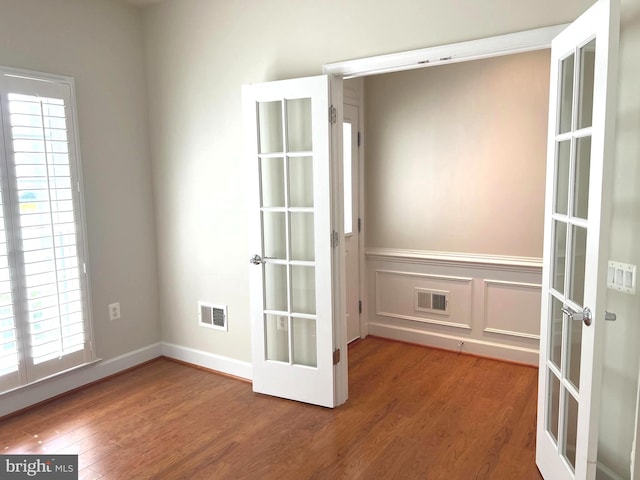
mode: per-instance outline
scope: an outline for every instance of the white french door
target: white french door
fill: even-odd
[[[546,192],[543,278],[536,461],[543,477],[548,480],[594,480],[596,471],[597,434],[603,348],[602,339],[605,311],[608,202],[612,146],[619,21],[619,0],[600,0],[552,42],[550,103]]]
[[[346,373],[344,357],[339,368],[333,366],[339,355],[339,347],[345,343],[335,326],[342,323],[341,256],[337,243],[342,234],[340,202],[335,200],[334,188],[341,180],[339,151],[341,139],[341,84],[327,75],[243,86],[243,101],[248,161],[250,165],[251,258],[250,262],[253,389],[257,392],[329,407],[337,406],[346,400],[346,393],[338,384],[347,384],[335,372]]]

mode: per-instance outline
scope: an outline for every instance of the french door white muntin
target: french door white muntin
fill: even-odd
[[[343,321],[344,258],[336,241],[342,237],[343,225],[342,203],[337,194],[341,192],[342,83],[329,75],[318,76],[243,86],[243,105],[250,184],[251,260],[250,273],[253,388],[256,392],[333,408],[346,401],[346,328]],[[340,349],[342,358],[334,367],[334,351]]]
[[[552,41],[548,150],[545,210],[544,254],[536,462],[546,480],[593,480],[596,474],[599,409],[603,354],[603,324],[605,319],[606,263],[609,212],[608,197],[613,147],[615,92],[619,27],[619,0],[600,0]]]

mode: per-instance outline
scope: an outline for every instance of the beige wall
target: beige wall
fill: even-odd
[[[107,0],[0,0],[0,65],[72,76],[76,82],[81,157],[83,166],[95,336],[98,356],[106,360],[159,341],[159,330],[153,198],[151,187],[141,13],[134,8]],[[121,303],[122,321],[109,322],[107,304],[117,301]]]
[[[621,0],[622,9],[619,64],[619,81],[616,134],[616,146],[612,198],[612,211],[609,259],[640,266],[640,88],[640,55],[640,3],[636,0]],[[602,406],[600,438],[613,440],[600,442],[599,457],[611,464],[625,465],[629,463],[627,443],[633,436],[636,387],[638,376],[640,333],[640,292],[633,297],[609,290],[606,309],[617,314],[618,321],[606,324],[605,364],[603,373]]]
[[[542,257],[544,195],[548,112],[550,54],[548,50],[369,77],[365,81],[366,213],[367,245],[371,247],[535,257]]]
[[[317,2],[279,0],[235,2],[216,0],[169,0],[145,9],[143,16],[147,56],[151,121],[151,143],[158,229],[159,269],[163,336],[164,340],[246,361],[250,360],[248,257],[246,188],[246,163],[242,156],[242,144],[240,84],[317,74],[325,63],[490,36],[570,21],[591,5],[592,0],[556,0],[428,1],[403,0],[384,2],[330,0]],[[636,89],[640,67],[631,52],[640,48],[640,41],[635,33],[640,17],[636,0],[623,0],[623,56],[629,61],[621,68],[621,85],[626,104],[619,112],[620,131],[616,158],[617,184],[625,190],[616,194],[612,235],[620,238],[613,242],[612,254],[620,261],[640,263],[637,220],[640,216],[640,190],[638,183],[637,121],[640,104]],[[609,394],[624,407],[619,416],[632,419],[632,391],[636,384],[638,354],[631,351],[639,336],[636,328],[638,307],[637,298],[619,297],[610,301],[621,314],[607,354],[619,378]],[[202,298],[229,305],[229,333],[202,331],[194,321],[196,301]],[[623,473],[627,471],[632,429],[619,420],[614,433],[608,430],[603,455]],[[624,362],[617,351],[627,352]]]
[[[364,0],[316,2],[267,1],[227,2],[212,0],[170,0],[146,8],[143,13],[148,67],[152,155],[157,217],[159,272],[163,338],[170,342],[250,361],[248,267],[248,244],[246,164],[242,156],[241,84],[321,73],[322,64],[353,58],[482,37],[566,22],[590,5],[590,0],[573,0],[559,3],[549,0],[544,5],[504,0],[484,3],[459,0],[447,2],[421,2],[405,0],[372,4]],[[199,298],[229,305],[229,333],[202,330],[194,319]]]

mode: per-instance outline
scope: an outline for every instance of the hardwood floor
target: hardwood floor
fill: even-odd
[[[286,480],[309,479],[506,479],[542,479],[535,465],[536,369],[369,337],[349,348],[349,379],[350,397],[347,404],[334,410],[253,394],[250,384],[162,359],[0,422],[0,450],[4,453],[79,453],[80,479],[271,479]]]

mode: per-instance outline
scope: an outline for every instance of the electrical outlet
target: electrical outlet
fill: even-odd
[[[109,317],[110,321],[116,320],[121,318],[120,302],[116,302],[108,305],[109,311]]]
[[[278,316],[277,319],[277,330],[282,331],[287,331],[288,329],[287,317],[283,316]]]

